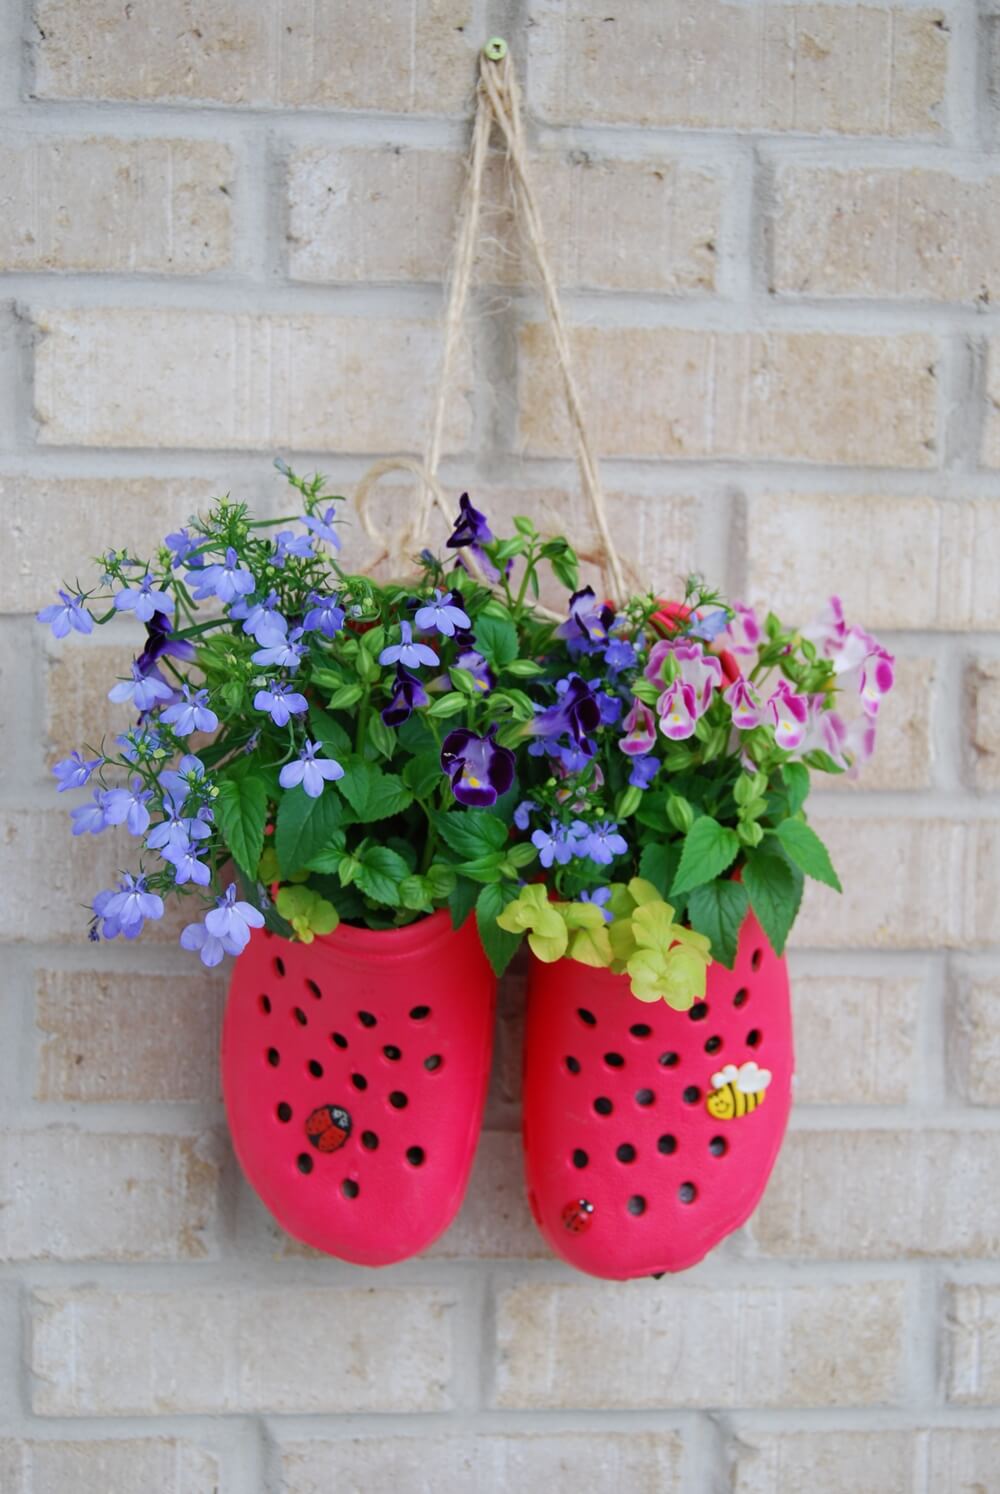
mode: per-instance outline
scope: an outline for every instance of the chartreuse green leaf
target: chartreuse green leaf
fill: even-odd
[[[692,890],[687,902],[687,913],[692,927],[710,940],[713,956],[719,963],[730,969],[734,964],[739,933],[748,908],[748,896],[746,888],[741,883],[725,877]]]
[[[344,764],[345,776],[337,781],[337,786],[353,810],[353,820],[362,823],[371,823],[391,816],[406,808],[412,801],[412,794],[397,775],[384,772],[376,765],[358,757],[353,757]]]
[[[703,815],[696,819],[684,839],[680,862],[676,876],[670,890],[672,894],[679,894],[713,880],[731,864],[740,850],[740,842],[735,830],[723,826],[709,816]]]
[[[257,866],[263,850],[267,809],[267,794],[263,782],[258,778],[246,776],[238,779],[223,779],[218,785],[218,792],[213,802],[214,815],[225,840],[238,865],[249,868]]]
[[[521,888],[517,897],[510,902],[496,918],[500,928],[516,935],[527,934],[530,948],[539,960],[550,964],[567,953],[568,931],[565,920],[549,902],[544,885],[532,884]]]
[[[780,823],[773,832],[783,847],[787,855],[802,872],[840,892],[842,888],[824,843],[804,820],[790,819]]]
[[[476,915],[478,931],[485,952],[497,977],[503,974],[520,944],[520,936],[500,926],[496,919],[517,896],[516,890],[508,884],[496,883],[483,886],[476,900]]]
[[[276,898],[277,911],[285,918],[289,920],[299,940],[307,944],[312,943],[316,935],[324,935],[333,931],[340,922],[336,907],[313,890],[302,886],[281,887]]]
[[[783,856],[752,850],[747,852],[743,878],[752,908],[776,954],[781,955],[801,901],[803,877]]]

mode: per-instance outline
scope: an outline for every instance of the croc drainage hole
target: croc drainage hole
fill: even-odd
[[[322,992],[319,986],[314,980],[307,978],[305,982],[306,987],[314,999],[318,1000],[322,999]]]
[[[426,1156],[424,1149],[419,1146],[410,1146],[406,1152],[406,1159],[409,1164],[414,1167],[421,1167],[424,1163]]]
[[[276,1048],[271,1047],[266,1050],[266,1059],[269,1065],[276,1068],[280,1063],[280,1053]]]
[[[759,970],[763,957],[763,950],[759,948],[753,952],[751,960],[751,968],[755,971]]]
[[[351,1076],[351,1083],[357,1090],[362,1091],[367,1090],[367,1079],[361,1073],[353,1073]]]
[[[755,1028],[750,1030],[747,1035],[746,1040],[748,1046],[753,1047],[758,1047],[762,1040],[762,1034],[761,1030]]]
[[[273,966],[275,973],[280,977],[284,977],[286,973],[286,968],[283,959],[279,956],[274,958]]]
[[[364,1130],[361,1135],[361,1141],[364,1148],[370,1151],[374,1151],[378,1149],[379,1143],[379,1139],[376,1133],[369,1130]]]
[[[375,1016],[369,1012],[365,1011],[358,1011],[357,1016],[362,1025],[367,1028],[371,1028],[375,1026],[377,1020]]]
[[[589,1156],[587,1152],[580,1148],[576,1148],[572,1154],[572,1163],[575,1168],[582,1169],[588,1165],[589,1160]]]
[[[265,995],[259,996],[259,1008],[262,1013],[266,1015],[271,1014],[272,1006],[269,996]]]
[[[637,1038],[644,1039],[651,1035],[652,1029],[648,1024],[639,1023],[631,1025],[629,1030],[631,1035]]]
[[[412,1008],[409,1013],[410,1019],[416,1021],[424,1021],[431,1015],[431,1008],[426,1005],[419,1005]]]
[[[745,987],[738,989],[733,998],[733,1003],[735,1007],[740,1008],[746,1003],[749,998],[749,991]]]
[[[668,1051],[660,1054],[658,1061],[661,1066],[668,1067],[675,1067],[679,1062],[679,1053],[672,1051]]]
[[[276,1115],[278,1120],[283,1123],[287,1123],[291,1121],[293,1114],[292,1107],[286,1102],[280,1102],[276,1108]]]
[[[678,1145],[677,1138],[673,1135],[668,1133],[660,1136],[657,1142],[657,1147],[659,1152],[664,1155],[673,1155],[677,1150]]]
[[[305,1026],[309,1023],[305,1012],[299,1007],[292,1008],[292,1014],[296,1022],[301,1026]]]
[[[713,1136],[708,1143],[708,1148],[712,1156],[719,1157],[724,1156],[728,1150],[728,1144],[724,1137],[720,1136]]]
[[[408,1104],[408,1097],[404,1092],[398,1091],[394,1091],[389,1094],[389,1102],[392,1107],[399,1110],[406,1108]]]
[[[393,1062],[399,1061],[402,1056],[401,1049],[397,1046],[389,1044],[383,1046],[383,1053],[386,1058]]]
[[[580,1073],[581,1067],[579,1060],[572,1056],[567,1056],[564,1061],[567,1071],[571,1074],[576,1075]]]
[[[338,1032],[331,1033],[331,1040],[335,1046],[342,1050],[348,1048],[348,1041],[345,1036]]]
[[[296,1163],[298,1169],[302,1174],[307,1175],[311,1173],[313,1169],[313,1158],[306,1153],[301,1153],[297,1156]]]
[[[579,1018],[585,1025],[592,1026],[596,1026],[596,1018],[593,1013],[583,1007],[577,1009],[577,1014]]]
[[[442,1067],[443,1061],[442,1056],[438,1054],[430,1054],[424,1061],[424,1069],[432,1073],[437,1071]]]
[[[708,1005],[703,1001],[699,1001],[694,1003],[688,1012],[689,1019],[693,1021],[700,1021],[705,1019],[708,1014]]]
[[[685,1104],[692,1105],[697,1104],[701,1097],[701,1090],[696,1086],[692,1085],[685,1088],[682,1095],[682,1098]]]
[[[690,1182],[683,1182],[678,1189],[678,1197],[680,1201],[685,1204],[693,1203],[697,1197],[697,1189],[694,1183]]]
[[[722,1040],[720,1036],[714,1035],[707,1039],[704,1045],[705,1052],[709,1054],[714,1054],[722,1047]]]
[[[308,1062],[307,1067],[311,1076],[318,1079],[323,1077],[324,1071],[323,1066],[317,1060],[313,1059]]]
[[[595,1112],[600,1115],[605,1116],[612,1114],[613,1110],[613,1105],[611,1099],[604,1097],[599,1097],[594,1100],[593,1107]]]
[[[604,1060],[605,1064],[612,1068],[621,1069],[624,1065],[624,1059],[622,1055],[615,1052],[609,1052],[604,1054]]]
[[[634,1145],[627,1143],[623,1143],[618,1146],[616,1150],[616,1156],[618,1161],[624,1164],[628,1164],[634,1162],[637,1154]]]
[[[637,1217],[642,1215],[646,1212],[647,1206],[647,1200],[641,1195],[634,1195],[629,1198],[627,1205],[628,1212],[632,1215]]]
[[[352,1200],[358,1197],[360,1190],[359,1184],[354,1179],[345,1179],[341,1185],[341,1190],[345,1198]]]
[[[635,1100],[637,1104],[643,1107],[648,1107],[654,1104],[655,1100],[655,1094],[653,1090],[648,1088],[642,1088],[635,1092]]]

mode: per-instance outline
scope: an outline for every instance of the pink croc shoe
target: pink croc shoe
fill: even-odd
[[[524,1086],[524,1142],[527,1186],[532,1212],[549,1246],[568,1263],[595,1276],[620,1279],[678,1271],[694,1264],[749,1217],[763,1193],[783,1139],[791,1102],[793,1047],[786,962],[774,955],[752,914],[743,925],[734,969],[710,965],[705,1000],[684,1013],[634,999],[627,978],[565,960],[547,966],[532,959],[529,987]]]
[[[471,918],[456,932],[446,910],[406,927],[384,932],[343,926],[306,946],[258,930],[234,967],[222,1034],[223,1090],[235,1150],[246,1177],[281,1226],[304,1243],[351,1262],[375,1267],[401,1261],[423,1250],[450,1225],[463,1199],[481,1125],[492,1051],[495,981]]]

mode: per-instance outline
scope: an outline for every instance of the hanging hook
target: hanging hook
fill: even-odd
[[[482,50],[485,57],[490,60],[496,62],[502,61],[507,54],[508,48],[506,41],[499,37],[492,37],[484,46]]]

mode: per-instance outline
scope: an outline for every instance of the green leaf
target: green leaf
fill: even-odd
[[[427,709],[427,714],[436,719],[446,719],[461,713],[469,708],[469,701],[465,694],[459,691],[452,691],[435,699]]]
[[[432,894],[427,879],[418,875],[410,875],[401,882],[399,888],[400,901],[404,907],[416,911],[430,911],[432,904]]]
[[[692,891],[687,903],[687,914],[692,927],[710,939],[713,957],[730,970],[734,963],[739,933],[748,908],[748,893],[742,883],[727,879],[719,879]]]
[[[274,841],[281,874],[286,877],[299,870],[333,842],[343,817],[343,803],[329,787],[316,799],[308,797],[300,786],[284,792],[279,804]]]
[[[671,889],[672,893],[684,892],[713,880],[733,862],[741,847],[735,830],[722,826],[709,816],[700,816],[685,837],[678,871]]]
[[[505,672],[516,677],[533,678],[544,673],[544,668],[530,659],[515,659],[505,666]]]
[[[481,810],[471,809],[432,813],[431,819],[437,833],[448,847],[464,860],[469,860],[498,851],[505,845],[508,835],[507,827],[502,820]]]
[[[369,718],[367,723],[365,739],[385,758],[391,758],[396,746],[396,736],[392,729],[384,723],[380,714],[376,711]]]
[[[801,762],[789,762],[784,764],[781,771],[788,800],[790,816],[796,814],[809,794],[810,786],[810,775],[808,770]]]
[[[218,792],[213,802],[215,817],[226,843],[238,864],[248,867],[256,867],[262,853],[267,812],[267,793],[263,782],[259,778],[247,776],[237,780],[225,779],[218,784]]]
[[[773,833],[780,841],[789,858],[807,875],[841,892],[842,888],[824,843],[804,820],[790,819],[779,824]]]
[[[407,864],[399,854],[385,846],[374,845],[357,854],[358,865],[354,877],[355,882],[365,893],[376,901],[392,907],[398,906],[400,902],[400,886],[410,873]]]
[[[359,684],[347,684],[332,693],[328,703],[331,709],[347,709],[359,702],[365,693],[363,686]]]
[[[680,847],[679,843],[665,844],[647,844],[642,851],[639,863],[639,876],[652,884],[664,899],[668,901],[671,886],[677,871],[680,859]]]
[[[433,898],[438,901],[449,898],[456,886],[456,876],[453,868],[443,863],[434,863],[429,868],[426,874],[426,880]]]
[[[501,880],[501,868],[504,858],[502,852],[492,852],[461,862],[456,868],[457,872],[478,882],[490,884],[495,883]]]
[[[495,921],[497,917],[509,903],[518,896],[517,889],[500,883],[483,887],[476,900],[476,917],[479,934],[485,952],[497,977],[502,976],[521,943],[521,937],[500,928]]]
[[[833,774],[841,774],[844,770],[829,754],[820,749],[814,749],[803,755],[802,761],[807,767]]]
[[[456,931],[464,925],[476,903],[480,889],[478,885],[470,879],[459,878],[454,888],[447,898],[453,927]]]
[[[483,612],[477,619],[475,623],[476,648],[491,664],[500,669],[512,663],[518,657],[518,643],[516,627],[509,619],[500,619]]]
[[[478,694],[480,688],[474,675],[467,669],[453,665],[448,671],[450,679],[455,688],[468,696],[474,696]]]
[[[398,775],[383,772],[378,766],[358,757],[354,757],[345,763],[345,776],[336,783],[354,812],[354,818],[361,823],[369,823],[386,818],[403,810],[412,802],[412,794]]]
[[[439,752],[437,748],[423,752],[407,760],[402,770],[403,781],[416,798],[427,798],[441,782],[444,776],[441,768]]]
[[[336,830],[325,847],[309,860],[308,869],[324,874],[331,874],[337,872],[346,847],[346,836],[344,830]]]
[[[801,901],[803,879],[801,873],[797,873],[784,857],[759,851],[747,851],[743,878],[752,907],[775,953],[781,955]]]

